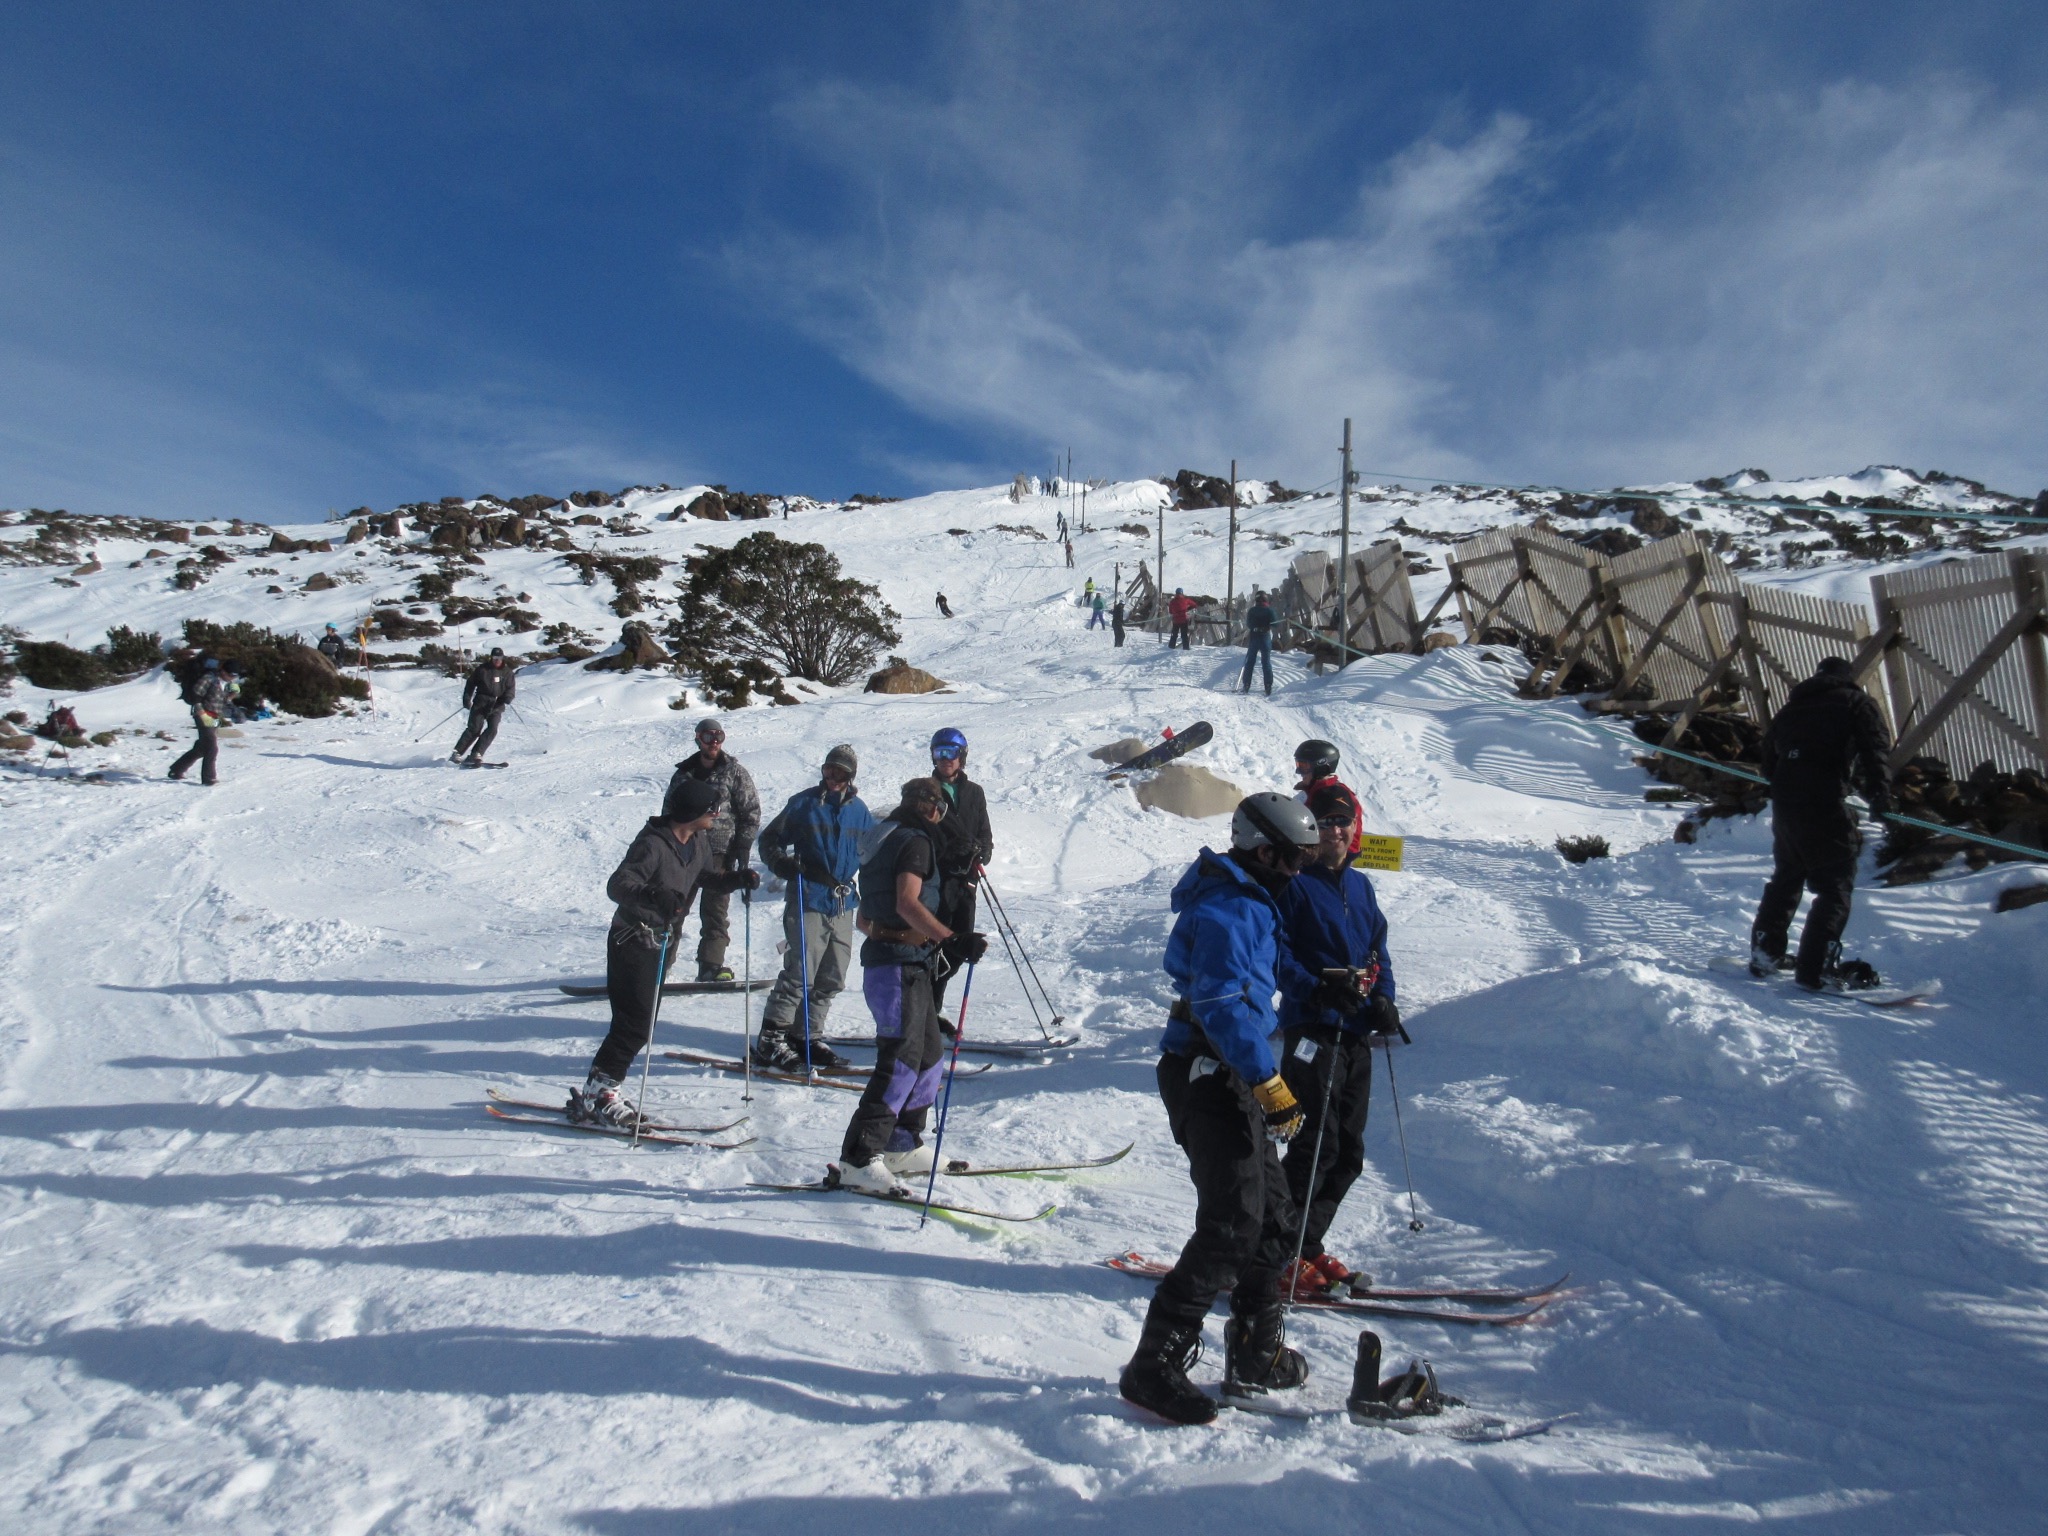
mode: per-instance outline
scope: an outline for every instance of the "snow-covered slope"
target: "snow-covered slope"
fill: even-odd
[[[886,805],[940,724],[967,731],[999,840],[992,878],[1082,1045],[1046,1063],[1005,1063],[956,1087],[947,1145],[978,1160],[1137,1149],[1113,1168],[1071,1180],[968,1182],[958,1193],[1052,1219],[1005,1229],[933,1223],[870,1202],[749,1192],[749,1180],[813,1178],[836,1151],[852,1095],[758,1086],[744,1151],[642,1150],[488,1119],[487,1084],[558,1095],[584,1070],[604,1013],[555,989],[601,971],[604,879],[688,743],[675,678],[530,667],[492,775],[445,765],[456,686],[429,671],[377,673],[371,707],[349,720],[259,722],[226,747],[219,789],[161,782],[169,745],[135,737],[97,759],[103,776],[0,779],[0,1508],[24,1531],[931,1531],[1040,1529],[1638,1531],[1780,1521],[1859,1531],[2019,1530],[2036,1518],[2048,1433],[2048,1073],[2036,1025],[2048,970],[2048,906],[1992,914],[2011,869],[1860,895],[1851,942],[1890,975],[1947,979],[1937,1006],[1888,1014],[1726,979],[1707,962],[1739,949],[1767,859],[1767,828],[1722,823],[1681,847],[1621,741],[1574,707],[1513,699],[1509,661],[1469,647],[1312,678],[1285,656],[1273,698],[1228,693],[1236,658],[1084,633],[1073,584],[1152,552],[1136,535],[1090,534],[1071,573],[998,492],[966,492],[888,508],[803,510],[773,531],[824,539],[905,614],[903,653],[949,680],[952,693],[890,699],[842,692],[729,717],[730,741],[774,803],[805,784],[834,741],[857,744],[870,800]],[[1148,1293],[1096,1261],[1128,1247],[1167,1255],[1186,1235],[1192,1201],[1152,1087],[1169,885],[1223,825],[1143,811],[1084,754],[1098,743],[1202,718],[1217,736],[1195,759],[1246,788],[1283,785],[1296,740],[1335,739],[1377,829],[1408,837],[1406,871],[1379,877],[1414,1045],[1395,1060],[1424,1231],[1413,1234],[1384,1083],[1367,1140],[1373,1164],[1332,1232],[1332,1249],[1388,1280],[1576,1277],[1543,1326],[1489,1334],[1386,1322],[1388,1356],[1429,1355],[1453,1392],[1514,1417],[1578,1416],[1545,1437],[1495,1447],[1237,1416],[1200,1431],[1144,1424],[1114,1394]],[[352,617],[375,582],[275,597],[233,566],[173,599],[109,548],[76,589],[33,567],[6,572],[9,621],[87,644],[110,622],[164,628],[188,612],[299,629]],[[487,579],[601,635],[618,620],[549,555],[490,553]],[[1297,1319],[1317,1405],[1341,1404],[1358,1325],[1325,1315]],[[657,1062],[652,1098],[677,1116],[725,1119],[741,1109],[737,1082]],[[178,728],[169,685],[152,677],[84,698],[85,723]],[[738,999],[669,1000],[661,1044],[736,1048]],[[1016,978],[992,963],[975,978],[969,1032],[1031,1034]],[[769,525],[656,522],[618,544],[667,554]],[[1167,579],[1220,591],[1222,543],[1184,532]],[[417,558],[375,548],[260,562],[298,573]],[[1572,868],[1549,845],[1590,831],[1619,856]],[[1252,544],[1239,579],[1276,579],[1294,548]],[[753,969],[773,968],[777,902],[754,918]],[[1285,502],[1246,515],[1278,535],[1308,524]]]

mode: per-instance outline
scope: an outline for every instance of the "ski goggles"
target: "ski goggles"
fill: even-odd
[[[719,729],[699,729],[696,733],[696,739],[701,743],[723,743],[726,738],[724,732]]]
[[[964,755],[965,747],[946,745],[936,746],[931,749],[930,755],[933,762],[952,761]]]

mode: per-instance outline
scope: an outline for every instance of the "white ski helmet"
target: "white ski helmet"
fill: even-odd
[[[1319,835],[1315,819],[1306,806],[1284,794],[1267,790],[1248,796],[1237,807],[1231,821],[1231,844],[1234,849],[1248,850],[1264,845],[1284,846],[1296,850],[1309,850],[1318,847]]]

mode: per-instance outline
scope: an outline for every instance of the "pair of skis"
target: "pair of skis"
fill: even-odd
[[[494,1088],[488,1090],[487,1112],[502,1121],[564,1128],[631,1141],[635,1139],[631,1129],[569,1120],[565,1104],[519,1099]],[[691,1146],[719,1150],[734,1150],[752,1144],[757,1138],[750,1134],[737,1141],[719,1141],[703,1139],[730,1131],[744,1124],[749,1117],[745,1116],[720,1124],[700,1126],[678,1125],[643,1119],[637,1140],[663,1145]],[[516,1110],[537,1111],[542,1113],[512,1113]]]
[[[1461,1326],[1510,1327],[1531,1322],[1564,1293],[1569,1273],[1545,1285],[1525,1290],[1501,1288],[1371,1288],[1340,1294],[1297,1295],[1296,1304],[1313,1309]],[[1133,1251],[1101,1261],[1108,1267],[1139,1278],[1162,1279],[1172,1267]],[[1468,1310],[1409,1305],[1415,1302],[1454,1303]],[[1469,1310],[1482,1307],[1506,1307],[1505,1311]]]
[[[737,1058],[728,1058],[697,1050],[673,1050],[662,1053],[666,1058],[729,1073],[745,1075],[749,1072],[756,1078],[799,1085],[831,1088],[860,1093],[872,1071],[868,1068],[818,1069],[810,1077],[798,1072],[781,1072],[749,1064]],[[963,1076],[979,1075],[990,1070],[991,1064],[983,1063],[960,1071]]]
[[[761,978],[748,983],[737,981],[699,981],[665,982],[661,989],[664,996],[715,994],[730,994],[744,990],[756,992],[769,989],[774,983],[774,978]],[[608,996],[608,989],[605,984],[565,983],[558,986],[561,993],[580,998],[592,998]]]

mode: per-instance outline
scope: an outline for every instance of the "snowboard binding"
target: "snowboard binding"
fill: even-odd
[[[1375,1333],[1367,1329],[1361,1332],[1351,1394],[1346,1407],[1354,1424],[1381,1423],[1442,1414],[1445,1409],[1464,1406],[1462,1399],[1442,1392],[1429,1362],[1413,1359],[1407,1369],[1381,1382],[1381,1341]]]

